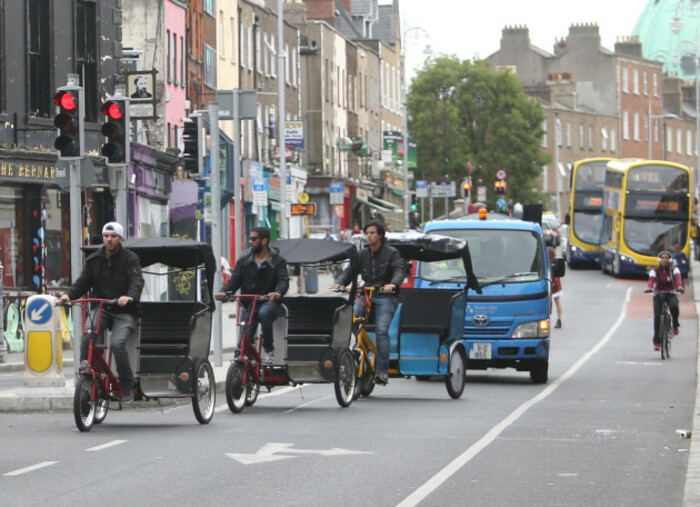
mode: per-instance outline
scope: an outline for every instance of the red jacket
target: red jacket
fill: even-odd
[[[661,291],[669,291],[675,289],[682,288],[683,284],[680,270],[674,266],[670,265],[666,270],[658,266],[650,270],[648,282],[648,289],[655,289]]]

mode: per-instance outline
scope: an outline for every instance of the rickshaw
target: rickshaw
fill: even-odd
[[[400,302],[389,329],[390,343],[389,378],[416,376],[419,380],[437,376],[444,378],[448,394],[455,399],[462,396],[466,380],[466,353],[462,340],[468,288],[481,292],[477,279],[473,272],[468,246],[465,241],[444,236],[408,232],[404,233],[386,233],[386,244],[398,249],[407,264],[407,274],[413,262],[429,263],[441,279],[464,285],[462,289],[413,288],[402,285],[399,294]],[[374,388],[376,349],[373,325],[370,321],[360,323],[356,351],[358,362],[358,379],[356,396],[369,396]]]
[[[191,240],[167,237],[125,239],[123,246],[135,252],[140,257],[145,284],[141,299],[139,343],[128,350],[135,378],[135,400],[156,400],[168,398],[191,398],[195,417],[202,424],[208,423],[213,416],[215,405],[215,381],[212,366],[208,360],[210,345],[212,313],[215,307],[212,291],[216,262],[210,245]],[[96,331],[103,312],[109,312],[109,307],[114,301],[87,298],[70,301],[70,304],[83,310],[86,323],[83,328],[90,336],[88,360],[81,365],[75,387],[74,404],[75,422],[80,431],[89,431],[93,425],[104,420],[110,407],[110,402],[119,400],[122,393],[117,377],[112,370],[111,351],[107,353]],[[82,247],[89,255],[100,246]]]
[[[239,413],[256,402],[261,387],[271,390],[275,386],[334,383],[337,403],[342,407],[349,407],[354,398],[356,377],[355,360],[351,349],[352,305],[349,296],[284,296],[281,301],[285,314],[274,322],[273,340],[275,351],[271,364],[262,364],[262,337],[247,336],[247,326],[241,326],[241,311],[237,312],[240,333],[239,348],[231,362],[227,372],[225,392],[228,406],[233,413]],[[277,249],[286,260],[289,266],[324,267],[335,263],[356,262],[357,256],[356,248],[350,243],[308,238],[272,241],[271,246]],[[228,293],[223,301],[239,300],[252,305],[262,304],[264,296],[244,294],[236,295]]]

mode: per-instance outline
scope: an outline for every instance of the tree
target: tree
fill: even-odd
[[[487,60],[461,61],[456,56],[441,56],[428,62],[417,73],[410,86],[408,97],[409,131],[417,143],[419,173],[415,176],[432,181],[443,180],[445,175],[444,137],[446,115],[450,180],[458,182],[466,177],[468,162],[472,165],[472,179],[476,187],[478,177],[488,189],[488,204],[491,209],[497,197],[492,191],[498,169],[504,169],[507,173],[508,192],[506,197],[525,202],[547,201],[548,197],[541,191],[538,179],[542,172],[542,167],[551,161],[551,157],[540,149],[544,116],[539,102],[525,95],[522,85],[515,74],[509,71],[492,69]],[[441,100],[439,91],[442,86],[453,87],[451,98]],[[477,97],[482,99],[477,105]]]

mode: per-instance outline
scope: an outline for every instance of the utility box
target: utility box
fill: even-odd
[[[35,295],[28,298],[25,309],[25,336],[26,344],[24,352],[25,368],[23,379],[23,386],[50,387],[65,387],[65,378],[62,371],[62,343],[60,329],[60,315],[55,305],[57,297],[48,295]]]

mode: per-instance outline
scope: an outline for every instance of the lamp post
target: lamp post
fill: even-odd
[[[408,120],[407,97],[407,78],[406,57],[408,38],[409,33],[417,33],[429,39],[428,33],[422,27],[412,27],[408,28],[404,26],[401,51],[402,87],[403,109],[403,157],[403,171],[404,193],[404,229],[408,230],[410,226],[409,219],[411,200],[411,194],[409,186],[408,177],[409,143],[408,136]],[[424,49],[423,53],[427,55],[432,54],[429,43]]]
[[[444,146],[445,179],[449,182],[449,149],[447,127],[448,127],[447,116],[447,100],[452,97],[455,89],[454,87],[448,87],[444,85],[439,89],[440,100],[443,102],[443,108],[444,124],[443,128]],[[448,197],[445,197],[445,217],[448,218],[449,214]]]

